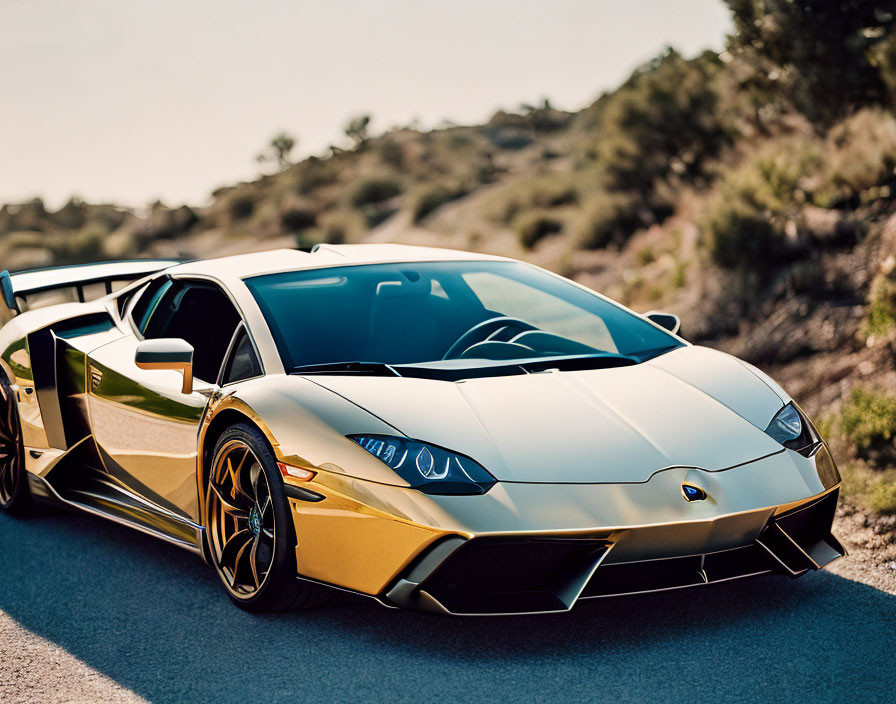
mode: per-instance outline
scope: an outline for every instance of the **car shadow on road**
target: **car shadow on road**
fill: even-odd
[[[256,615],[242,613],[229,602],[210,568],[189,553],[101,519],[67,513],[50,513],[22,521],[0,515],[0,608],[30,631],[57,644],[97,670],[153,702],[394,701],[522,700],[531,701],[741,701],[757,699],[835,701],[847,698],[868,701],[890,699],[896,680],[896,596],[823,572],[796,581],[773,577],[701,589],[580,604],[572,613],[551,616],[460,619],[386,609],[365,601],[351,601],[308,612]]]

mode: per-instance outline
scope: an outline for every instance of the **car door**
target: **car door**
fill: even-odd
[[[195,522],[199,521],[196,473],[198,430],[226,352],[241,317],[228,297],[216,284],[202,280],[157,279],[141,293],[128,316],[135,332],[92,351],[88,357],[88,402],[93,432],[107,471],[133,491],[159,506]],[[176,371],[139,369],[134,360],[139,341],[148,338],[182,338],[194,347],[194,386],[191,394],[182,393],[182,376]]]

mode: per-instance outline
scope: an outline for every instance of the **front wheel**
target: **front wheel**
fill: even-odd
[[[296,542],[288,504],[275,458],[265,438],[254,426],[238,424],[226,429],[216,443],[206,496],[206,523],[211,560],[231,599],[241,608],[251,611],[281,610],[293,607],[308,608],[321,602],[321,589],[315,585],[298,581],[295,552]]]
[[[8,380],[0,374],[0,509],[10,514],[22,516],[31,512],[32,506],[24,460],[24,454],[17,407],[13,390]]]

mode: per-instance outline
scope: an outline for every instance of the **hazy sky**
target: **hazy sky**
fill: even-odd
[[[56,206],[75,193],[86,199],[140,205],[160,197],[167,202],[203,202],[214,187],[257,175],[256,154],[276,131],[284,129],[298,136],[300,153],[323,153],[328,145],[342,139],[341,127],[349,116],[363,111],[374,115],[374,133],[418,117],[427,126],[446,118],[462,123],[483,121],[499,107],[511,108],[546,97],[564,109],[580,109],[668,43],[691,55],[704,48],[720,48],[730,20],[721,0],[341,0],[320,1],[136,0],[0,0],[0,203],[41,195]]]

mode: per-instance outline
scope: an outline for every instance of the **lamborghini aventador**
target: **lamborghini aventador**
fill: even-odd
[[[510,614],[566,611],[584,599],[705,585],[764,574],[801,575],[845,554],[831,532],[840,478],[826,444],[805,414],[778,384],[745,361],[683,340],[674,314],[638,314],[574,282],[531,265],[501,257],[399,245],[322,245],[309,252],[283,250],[190,262],[143,260],[0,274],[3,302],[0,352],[0,509],[26,515],[37,501],[48,501],[108,518],[195,552],[212,565],[233,602],[250,611],[314,605],[336,589],[368,596],[385,605],[459,614]]]

